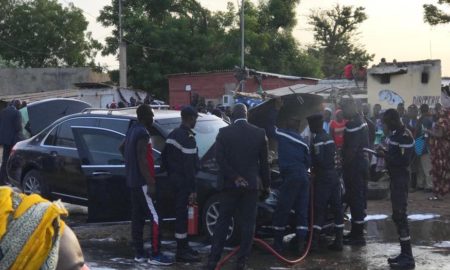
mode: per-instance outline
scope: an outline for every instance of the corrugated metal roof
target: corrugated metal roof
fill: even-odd
[[[319,81],[320,79],[309,77],[304,77],[287,75],[272,73],[269,72],[255,71],[255,73],[268,76],[275,77],[282,79],[293,80],[308,80]]]
[[[277,78],[289,80],[308,80],[319,81],[320,79],[309,77],[294,76],[281,74],[266,72],[249,69],[248,70],[249,72],[253,72],[254,73]],[[167,75],[167,77],[171,77],[182,76],[190,75],[194,76],[199,75],[203,75],[217,73],[233,73],[236,71],[234,70],[215,70],[213,71],[194,72],[188,73],[181,73],[171,74]]]
[[[10,95],[6,95],[0,96],[0,101],[9,102],[13,100],[14,99],[18,99],[22,101],[26,101],[28,103],[45,99],[52,98],[77,98],[79,93],[79,90],[75,89],[66,89],[66,90],[44,91],[43,92],[29,93]]]
[[[90,82],[82,82],[78,83],[74,83],[75,86],[81,89],[87,89],[85,88],[92,89],[108,88],[112,88],[115,86],[104,83]]]
[[[290,94],[313,94],[328,91],[334,89],[329,85],[314,85],[296,84],[298,85],[289,86],[267,91],[265,92],[269,95],[276,96],[282,96]]]
[[[335,90],[339,91],[341,90],[347,92],[354,93],[351,95],[355,98],[367,98],[367,93],[366,93],[354,85],[354,81],[352,84],[323,84],[311,85],[299,84],[291,86],[285,87],[280,88],[264,92],[270,96],[275,97],[282,96],[290,94],[315,94],[320,95],[326,97],[330,95]]]

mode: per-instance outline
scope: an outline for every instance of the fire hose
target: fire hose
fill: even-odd
[[[307,245],[305,250],[301,257],[291,260],[283,256],[274,250],[268,243],[261,239],[256,237],[252,240],[258,244],[276,257],[279,261],[288,265],[293,266],[298,264],[304,261],[308,254],[309,253],[312,241],[314,219],[313,221],[314,209],[314,192],[313,183],[311,183],[310,188],[310,213],[309,232]],[[218,263],[215,270],[220,270],[228,260],[229,260],[239,251],[240,247],[238,246],[233,250]]]

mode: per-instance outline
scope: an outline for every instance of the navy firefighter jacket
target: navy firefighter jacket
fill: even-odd
[[[312,141],[311,150],[312,164],[313,172],[317,175],[321,175],[328,172],[335,172],[335,162],[336,148],[333,138],[324,131],[315,135]]]
[[[179,181],[184,181],[179,183],[182,187],[186,188],[193,192],[195,191],[195,178],[197,171],[199,159],[198,156],[198,150],[195,138],[195,133],[189,128],[182,125],[172,131],[167,138],[165,147],[162,153],[162,159],[163,165],[166,169],[170,177],[172,175],[180,177]]]
[[[402,126],[402,127],[394,131],[388,139],[388,150],[385,158],[387,165],[388,170],[390,174],[408,174],[408,168],[411,163],[414,151],[414,145],[415,143],[411,132]]]
[[[309,148],[307,144],[299,133],[291,130],[285,129],[275,128],[275,134],[278,141],[278,160],[279,166],[281,171],[293,168],[303,170],[305,175],[310,166],[311,161],[310,160]]]
[[[362,149],[369,147],[368,124],[358,115],[357,115],[351,119],[347,122],[344,134],[344,140],[343,151],[344,165],[345,167],[352,166],[359,166],[360,162],[367,162],[367,156]]]

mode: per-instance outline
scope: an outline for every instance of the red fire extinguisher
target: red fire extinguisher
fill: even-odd
[[[197,235],[198,233],[198,208],[197,204],[192,204],[188,206],[188,234],[191,235]]]

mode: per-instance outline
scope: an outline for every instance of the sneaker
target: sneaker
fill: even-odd
[[[160,254],[156,256],[151,256],[149,260],[148,259],[148,263],[152,265],[167,266],[171,265],[174,263],[173,259],[170,258],[161,253],[162,254]]]
[[[135,256],[134,259],[135,262],[142,263],[146,262],[147,259],[145,257],[141,256]]]

